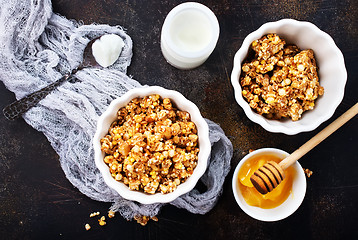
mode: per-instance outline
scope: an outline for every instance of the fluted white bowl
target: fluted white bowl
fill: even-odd
[[[243,109],[248,118],[252,121],[260,125],[268,131],[292,135],[313,130],[333,115],[337,107],[343,99],[347,75],[343,55],[331,37],[312,23],[288,19],[283,19],[278,21],[263,24],[260,28],[248,35],[244,40],[241,47],[235,54],[233,68],[231,75],[231,82],[233,86],[236,101]],[[320,85],[324,87],[324,95],[319,97],[316,101],[314,109],[307,111],[302,114],[302,118],[297,121],[292,121],[291,119],[277,120],[271,120],[254,112],[242,95],[242,89],[239,80],[241,72],[242,63],[247,55],[250,45],[254,41],[269,33],[275,33],[286,40],[286,42],[297,45],[301,49],[313,49],[318,67],[318,73],[320,81]]]
[[[209,138],[209,129],[207,124],[196,105],[187,99],[180,93],[173,90],[169,90],[156,86],[149,87],[137,88],[130,90],[122,96],[112,101],[108,108],[98,119],[96,132],[93,138],[93,144],[95,155],[95,163],[102,175],[106,184],[113,189],[118,192],[119,195],[126,199],[139,202],[143,204],[164,203],[170,202],[193,189],[200,178],[205,172],[207,167],[207,163],[211,150],[211,144]],[[100,139],[106,135],[112,122],[117,118],[117,111],[122,107],[123,107],[133,99],[139,97],[144,97],[152,94],[158,94],[164,98],[170,98],[177,108],[190,113],[191,119],[195,124],[197,128],[199,145],[198,163],[192,174],[185,182],[180,184],[173,192],[165,194],[159,193],[153,194],[149,194],[139,191],[130,190],[124,183],[116,181],[110,174],[109,168],[103,160],[105,155],[101,148]]]

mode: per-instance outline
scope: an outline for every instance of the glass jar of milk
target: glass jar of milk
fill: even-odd
[[[219,35],[219,23],[214,13],[207,7],[199,3],[192,2],[188,2],[179,5],[172,9],[167,16],[162,27],[161,38],[161,49],[164,56],[168,63],[179,69],[191,69],[199,66],[205,62],[215,48]]]

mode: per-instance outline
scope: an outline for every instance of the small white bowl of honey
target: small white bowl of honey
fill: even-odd
[[[287,152],[273,148],[263,148],[254,151],[245,156],[238,164],[235,170],[232,181],[233,194],[238,204],[243,211],[250,216],[255,219],[268,222],[281,220],[293,214],[300,206],[304,198],[306,191],[306,179],[305,174],[301,166],[297,161],[285,170],[285,178],[277,187],[267,194],[263,195],[257,191],[250,181],[250,176],[259,168],[269,161],[279,162],[289,155]]]

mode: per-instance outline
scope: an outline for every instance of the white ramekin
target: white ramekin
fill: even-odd
[[[305,174],[301,166],[297,161],[292,165],[297,173],[293,180],[292,192],[288,197],[285,202],[278,206],[274,208],[270,209],[265,209],[253,206],[248,205],[243,197],[239,187],[239,183],[238,174],[240,169],[246,161],[253,157],[261,155],[271,154],[283,159],[289,155],[288,153],[279,149],[271,148],[263,148],[254,151],[245,156],[239,163],[236,168],[233,175],[232,182],[232,188],[235,199],[238,204],[243,211],[250,216],[255,219],[268,222],[281,220],[288,217],[296,211],[302,203],[305,196],[306,190],[306,179]]]
[[[96,132],[93,138],[93,144],[95,155],[95,164],[100,171],[107,185],[119,193],[119,195],[126,199],[136,201],[143,204],[165,203],[172,201],[181,195],[191,191],[195,186],[197,182],[207,169],[207,163],[211,150],[211,144],[209,138],[209,129],[205,120],[201,115],[199,110],[196,105],[187,99],[180,93],[173,90],[169,90],[156,86],[131,89],[122,96],[112,101],[108,108],[98,119]],[[137,97],[144,97],[152,94],[158,94],[164,98],[170,98],[175,104],[178,109],[186,111],[190,113],[191,119],[196,125],[198,133],[199,148],[198,163],[192,175],[183,183],[178,186],[177,189],[170,193],[164,194],[160,193],[152,194],[148,194],[143,192],[130,190],[124,183],[116,181],[111,175],[108,167],[103,160],[105,155],[103,151],[101,151],[100,139],[106,135],[112,122],[117,118],[117,111],[133,99]]]
[[[234,90],[236,100],[243,109],[248,118],[261,126],[268,131],[273,132],[284,133],[290,135],[313,130],[319,126],[323,122],[329,119],[334,113],[337,107],[343,99],[347,75],[343,56],[331,37],[326,33],[322,31],[312,23],[299,21],[291,19],[283,19],[276,22],[271,22],[264,24],[257,30],[249,34],[244,40],[241,47],[236,53],[234,59],[234,64],[231,76],[231,80]],[[239,78],[241,73],[242,62],[247,55],[250,45],[253,41],[269,33],[276,33],[283,38],[289,43],[295,44],[301,49],[313,49],[318,67],[318,73],[320,80],[320,85],[324,87],[324,95],[319,97],[316,101],[314,109],[304,112],[301,119],[297,121],[292,121],[291,119],[279,120],[270,120],[254,112],[242,95],[242,89],[239,82]]]

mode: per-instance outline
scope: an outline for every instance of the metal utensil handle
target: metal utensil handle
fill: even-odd
[[[27,111],[31,108],[38,104],[38,102],[42,100],[44,98],[55,89],[62,84],[68,80],[72,74],[68,73],[58,80],[47,86],[37,91],[30,94],[23,98],[12,103],[8,105],[3,109],[3,113],[5,117],[9,120],[13,120],[17,118]]]

